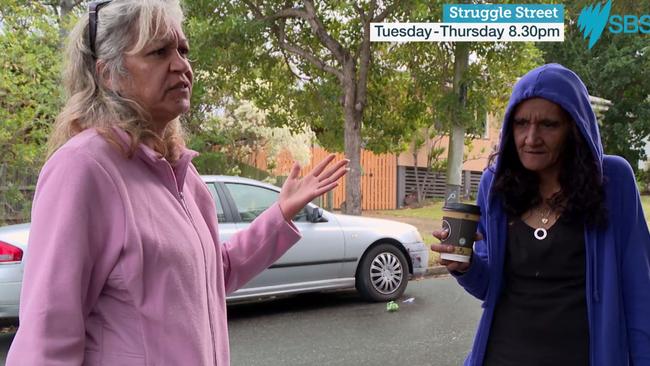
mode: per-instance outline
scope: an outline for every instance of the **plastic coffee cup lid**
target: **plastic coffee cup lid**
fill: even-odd
[[[443,210],[450,211],[454,211],[472,214],[479,215],[481,214],[480,207],[476,205],[460,203],[451,202],[446,204],[443,208]]]

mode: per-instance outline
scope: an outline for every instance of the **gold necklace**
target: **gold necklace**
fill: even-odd
[[[549,218],[552,212],[552,208],[549,207],[545,215],[540,208],[538,210],[539,218],[541,222],[543,225],[547,225],[549,221]]]
[[[545,227],[549,222],[549,219],[552,212],[552,208],[550,206],[547,211],[545,215],[540,208],[535,210],[541,223],[540,227],[536,228],[534,232],[534,237],[538,240],[543,240],[547,237],[548,233]]]

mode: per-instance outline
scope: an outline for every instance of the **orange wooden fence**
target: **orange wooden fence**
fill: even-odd
[[[361,159],[362,176],[361,180],[362,210],[374,210],[395,209],[397,205],[397,157],[393,154],[385,154],[377,155],[369,151],[362,150]],[[291,155],[285,151],[278,157],[273,174],[287,176],[293,163]],[[312,147],[311,160],[307,165],[302,167],[301,174],[305,174],[330,153],[319,147]],[[332,207],[338,210],[345,199],[345,179],[342,179],[339,186],[332,193]],[[267,170],[266,157],[262,152],[255,155],[255,166],[260,169]],[[343,154],[337,152],[335,162],[344,158]],[[323,202],[327,202],[327,197],[322,197]]]

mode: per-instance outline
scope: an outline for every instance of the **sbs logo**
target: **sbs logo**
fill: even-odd
[[[638,15],[627,14],[623,15],[616,14],[610,16],[611,6],[611,0],[609,0],[601,7],[600,3],[584,7],[581,12],[578,19],[578,25],[579,29],[583,34],[583,39],[589,37],[588,49],[591,49],[600,38],[608,22],[610,26],[608,28],[609,32],[615,34],[624,33],[628,34],[633,33],[639,33],[646,34],[650,33],[650,14]]]

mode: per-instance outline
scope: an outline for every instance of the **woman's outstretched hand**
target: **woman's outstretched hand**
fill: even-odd
[[[447,268],[448,271],[452,272],[458,272],[462,273],[468,271],[471,263],[448,260],[444,259],[440,259],[439,263]],[[431,244],[431,250],[435,252],[442,253],[454,253],[454,249],[453,246],[444,244]],[[434,230],[432,233],[433,236],[440,240],[442,240],[446,238],[449,233],[445,230]],[[477,232],[475,236],[475,241],[483,240],[483,236]]]
[[[287,179],[283,185],[278,200],[279,205],[285,219],[289,221],[297,214],[311,201],[315,198],[329,191],[337,186],[339,178],[346,174],[349,160],[345,159],[337,162],[329,168],[328,166],[336,156],[331,154],[324,159],[310,172],[300,179],[299,175],[301,169],[299,164],[295,162]]]

